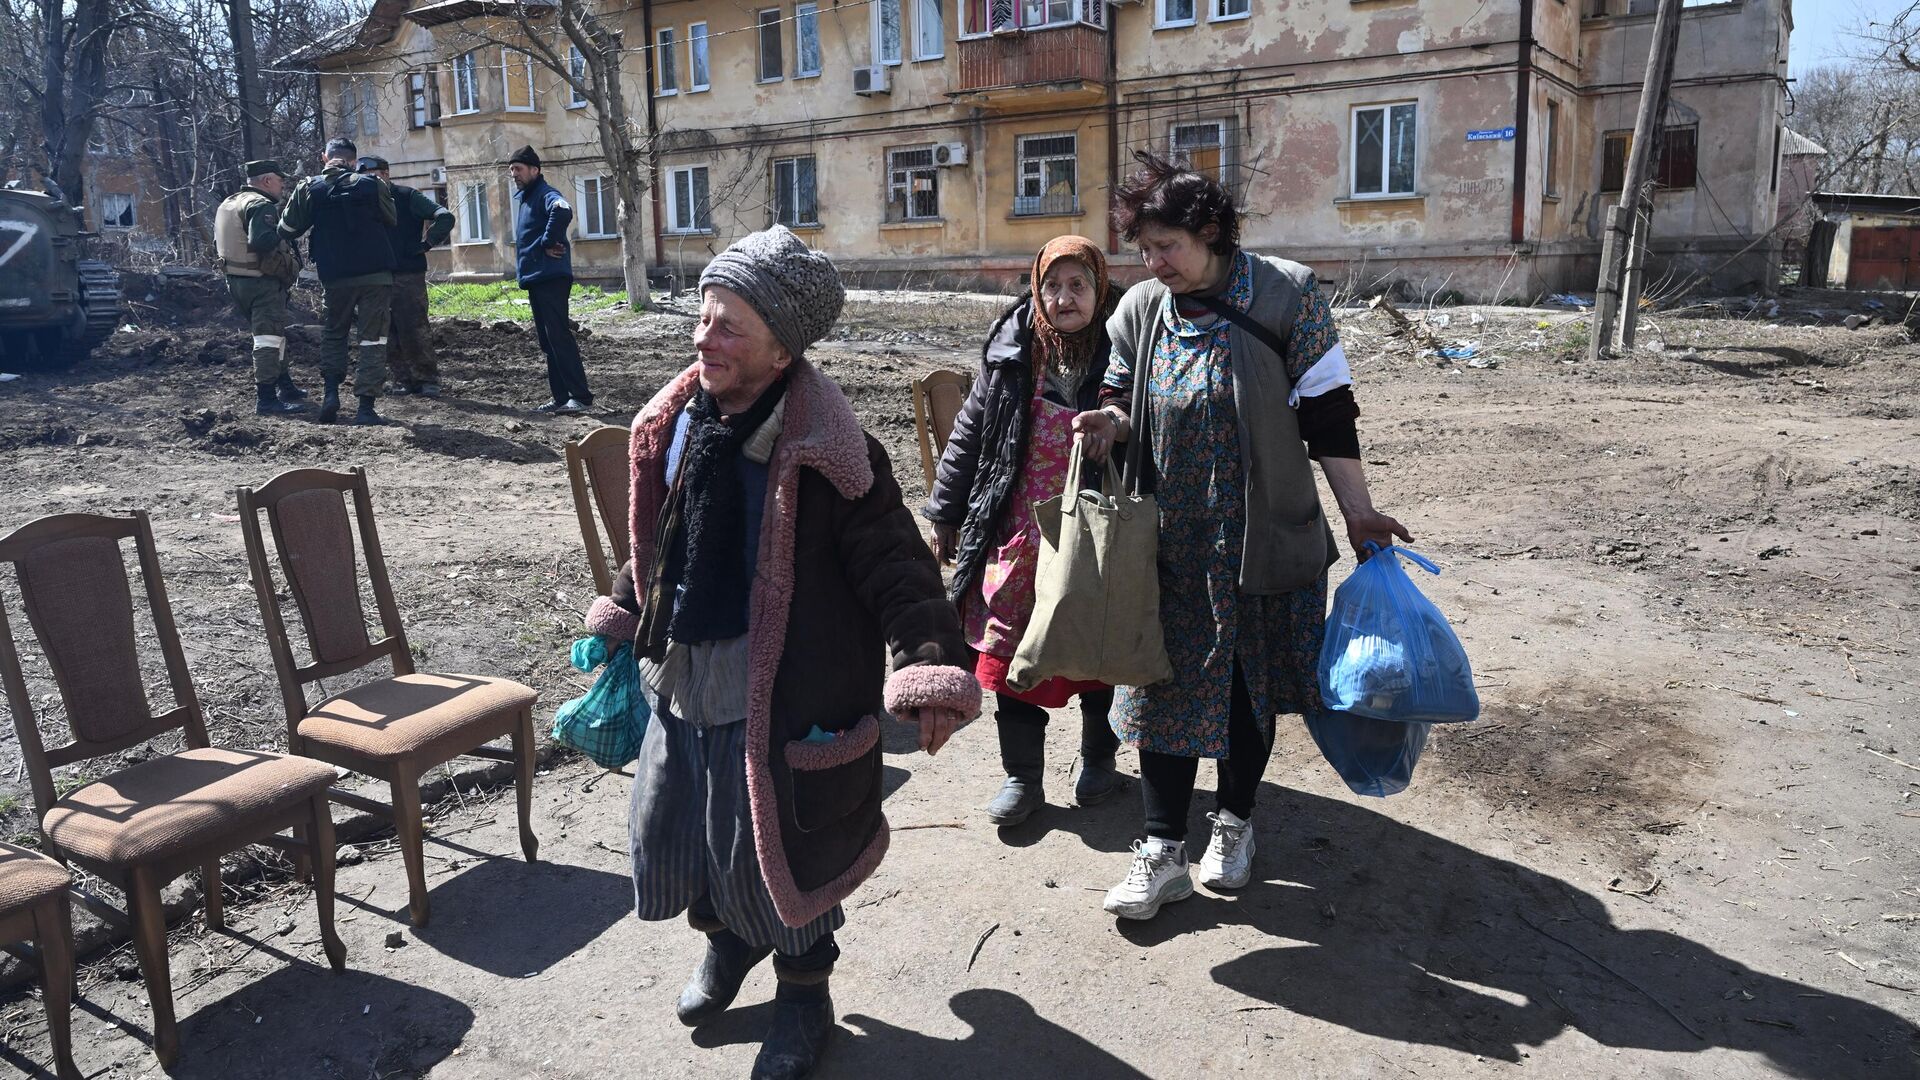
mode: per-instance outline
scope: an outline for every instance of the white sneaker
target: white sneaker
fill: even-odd
[[[1107,893],[1103,905],[1105,911],[1118,917],[1139,920],[1152,919],[1163,904],[1187,898],[1194,892],[1183,842],[1149,838],[1132,844],[1134,857],[1126,878]]]
[[[1207,816],[1214,822],[1210,843],[1200,865],[1200,883],[1211,889],[1239,889],[1250,882],[1255,845],[1249,822],[1223,808]]]

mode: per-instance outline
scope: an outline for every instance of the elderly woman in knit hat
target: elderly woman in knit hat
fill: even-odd
[[[1063,707],[1077,694],[1081,711],[1080,766],[1074,798],[1083,807],[1109,798],[1125,782],[1114,766],[1118,739],[1107,723],[1112,687],[1053,678],[1022,694],[1006,686],[1007,669],[1034,610],[1038,528],[1030,507],[1065,491],[1074,415],[1096,407],[1111,348],[1104,325],[1116,302],[1101,249],[1085,237],[1055,237],[1036,256],[1031,277],[1033,288],[1002,314],[987,336],[979,373],[953,427],[924,514],[932,523],[941,560],[955,562],[949,593],[960,612],[967,639],[978,655],[975,671],[983,687],[996,693],[996,723],[1006,781],[986,809],[990,820],[1005,827],[1022,822],[1045,803],[1042,778],[1047,709]]]
[[[806,350],[833,327],[844,295],[834,264],[779,226],[745,237],[712,261],[701,276],[702,309],[693,341],[699,360],[660,390],[632,424],[630,521],[634,557],[588,615],[591,631],[633,642],[654,713],[637,760],[629,827],[637,915],[649,921],[685,915],[709,939],[704,960],[678,1000],[679,1019],[696,1026],[727,1009],[751,968],[771,954],[778,981],[772,1023],[751,1075],[792,1078],[809,1073],[835,1027],[827,985],[845,915],[840,902],[876,869],[889,844],[881,805],[881,719],[886,712],[918,724],[920,747],[932,754],[979,709],[980,694],[937,565],[903,500],[881,445],[862,430],[845,395],[806,360]]]

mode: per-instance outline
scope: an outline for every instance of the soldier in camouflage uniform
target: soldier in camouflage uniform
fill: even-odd
[[[432,398],[440,396],[439,373],[429,330],[426,251],[444,242],[457,224],[452,210],[441,206],[425,193],[403,185],[391,184],[388,160],[375,156],[362,156],[358,162],[358,172],[371,173],[390,184],[398,220],[389,237],[395,261],[390,344],[388,351],[393,393],[410,393]]]
[[[296,250],[279,232],[280,202],[285,193],[286,179],[275,160],[259,160],[246,163],[247,185],[220,203],[215,216],[215,238],[219,269],[226,275],[227,287],[242,317],[248,321],[252,335],[253,378],[257,388],[257,411],[261,416],[301,412],[306,393],[292,383],[286,357],[286,330],[288,319],[288,293],[301,268]]]
[[[358,151],[351,141],[337,136],[327,143],[324,172],[297,184],[281,217],[280,231],[291,240],[312,231],[310,251],[323,287],[325,316],[320,359],[325,391],[319,414],[321,423],[332,423],[340,408],[339,391],[347,372],[350,337],[357,328],[358,360],[353,386],[359,405],[353,424],[374,426],[386,423],[373,407],[387,380],[387,351],[395,259],[387,235],[398,219],[389,185],[374,176],[354,172]]]

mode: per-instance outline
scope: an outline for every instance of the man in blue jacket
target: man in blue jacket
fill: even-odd
[[[552,400],[534,411],[546,414],[571,414],[585,412],[594,402],[570,322],[568,303],[573,278],[567,230],[574,213],[565,198],[543,179],[540,158],[531,146],[524,146],[509,158],[508,171],[516,189],[513,198],[518,283],[528,294],[538,338],[545,356]]]

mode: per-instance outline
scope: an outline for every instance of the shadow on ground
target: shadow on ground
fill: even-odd
[[[562,863],[527,863],[511,858],[488,858],[432,886],[429,893],[434,915],[427,926],[413,930],[413,936],[450,958],[499,976],[519,978],[537,974],[586,948],[634,908],[633,886],[629,876]],[[529,912],[565,913],[559,918],[527,918]]]
[[[947,1077],[982,1075],[982,1065],[991,1065],[991,1075],[1000,1078],[1098,1077],[1102,1080],[1144,1080],[1145,1075],[1066,1027],[1046,1020],[1024,999],[1006,990],[979,988],[955,994],[949,1004],[955,1016],[973,1029],[961,1040],[928,1036],[859,1014],[843,1016],[836,1046],[815,1075],[825,1079],[892,1075]]]
[[[1137,945],[1156,946],[1224,924],[1250,924],[1277,942],[1214,967],[1218,983],[1287,1011],[1385,1039],[1437,1046],[1518,1064],[1522,1047],[1538,1046],[1572,1028],[1605,1046],[1683,1053],[1718,1047],[1759,1055],[1782,1074],[1816,1080],[1913,1075],[1920,1036],[1913,1024],[1880,1007],[1765,974],[1673,933],[1616,927],[1600,900],[1562,880],[1465,848],[1360,806],[1266,784],[1261,803],[1257,872],[1265,878],[1227,899],[1201,892],[1144,923],[1120,922],[1118,930]]]

